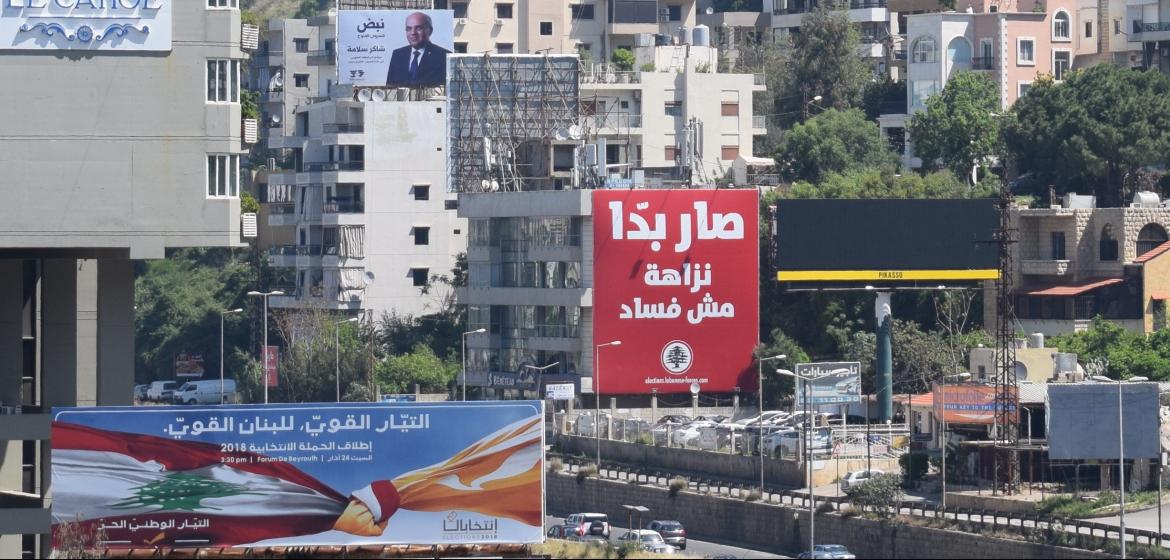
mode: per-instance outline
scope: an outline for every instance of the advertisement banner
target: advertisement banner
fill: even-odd
[[[546,398],[554,400],[572,400],[575,395],[575,385],[571,383],[565,384],[550,384],[546,386]]]
[[[79,523],[84,534],[104,533],[108,548],[410,544],[534,543],[543,538],[543,403],[529,400],[422,404],[297,404],[159,407],[54,408],[52,428],[53,545],[58,546],[63,523]]]
[[[266,347],[267,356],[266,361],[265,384],[270,388],[274,388],[278,386],[279,377],[280,347],[271,345]]]
[[[1160,418],[1159,385],[1152,382],[1103,383],[1090,382],[1086,383],[1052,383],[1047,385],[1048,399],[1046,412],[1049,455],[1054,460],[1088,460],[1117,461],[1119,450],[1119,435],[1124,438],[1123,444],[1126,459],[1159,459],[1162,455],[1162,423]],[[1124,417],[1123,425],[1119,426],[1119,406]]]
[[[447,55],[454,49],[454,25],[453,10],[340,10],[337,19],[338,38],[337,45],[337,61],[340,83],[358,86],[387,87],[438,87],[446,84]]]
[[[936,383],[933,388],[933,409],[935,417],[942,419],[945,412],[945,421],[949,423],[991,425],[995,423],[995,413],[997,409],[995,395],[995,387],[990,385],[962,384],[953,384],[943,385]],[[1010,411],[1014,417],[1018,412],[1015,406],[1010,406]]]
[[[169,52],[172,48],[172,13],[174,0],[146,0],[97,2],[82,0],[3,0],[0,4],[0,50],[49,50]]]
[[[201,354],[189,354],[185,352],[181,352],[175,355],[174,364],[174,369],[176,378],[181,378],[185,377],[196,378],[202,377],[204,373],[203,358]]]
[[[623,344],[601,347],[595,355],[595,385],[600,393],[686,393],[694,382],[705,392],[755,391],[756,379],[752,352],[758,341],[758,192],[753,189],[633,190],[595,190],[592,196],[594,223],[594,344],[619,341]]]
[[[857,403],[861,402],[861,371],[859,362],[822,362],[796,364],[795,373],[800,376],[812,378],[811,384],[801,381],[797,383],[797,405],[802,406],[805,401],[804,390],[810,385],[809,405]]]

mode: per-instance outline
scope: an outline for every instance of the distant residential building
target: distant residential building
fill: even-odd
[[[1128,24],[1130,42],[1140,42],[1142,66],[1170,74],[1170,0],[1129,0],[1126,4],[1126,20]]]
[[[888,73],[892,55],[887,51],[894,46],[894,37],[891,33],[891,13],[887,5],[887,0],[851,0],[842,4],[847,11],[850,21],[854,23],[861,35],[859,55],[870,62],[875,74],[883,75]],[[770,23],[774,40],[788,40],[789,36],[799,32],[804,16],[816,8],[818,0],[763,0],[763,10],[771,14]]]

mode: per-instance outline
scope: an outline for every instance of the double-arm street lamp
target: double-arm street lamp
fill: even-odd
[[[560,365],[559,361],[558,361],[542,366],[525,365],[524,368],[529,369],[536,370],[538,376],[535,383],[535,388],[537,395],[537,397],[543,399],[540,394],[543,372],[548,369]]]
[[[809,500],[809,557],[815,557],[815,498],[812,467],[813,431],[812,417],[810,407],[811,382],[813,378],[797,374],[787,369],[776,369],[777,374],[795,378],[798,383],[803,380],[805,384],[804,393],[804,408],[805,412],[803,420],[808,437],[805,454]]]
[[[224,404],[225,400],[224,381],[225,383],[224,374],[225,351],[224,338],[224,317],[229,314],[233,314],[243,312],[242,307],[224,311],[220,312],[221,318],[221,342],[220,365],[220,378],[221,382],[219,390],[221,395],[220,404]]]
[[[775,356],[760,358],[757,360],[758,366],[758,415],[757,419],[758,435],[758,449],[760,457],[759,464],[760,483],[759,487],[762,498],[764,490],[764,469],[763,416],[764,411],[763,396],[764,388],[762,371],[764,362],[769,361],[786,359],[786,355],[780,354]]]
[[[1120,506],[1119,517],[1119,529],[1120,555],[1122,559],[1126,558],[1125,489],[1125,480],[1124,465],[1125,457],[1124,434],[1123,426],[1124,422],[1123,393],[1123,383],[1127,381],[1132,382],[1141,382],[1148,381],[1147,377],[1137,376],[1131,377],[1126,380],[1115,380],[1102,375],[1094,375],[1089,378],[1094,381],[1106,383],[1116,383],[1118,391],[1118,429],[1119,451],[1119,461],[1118,465]]]
[[[971,377],[969,371],[955,374],[942,376],[943,386],[940,392],[940,396],[941,400],[939,409],[941,418],[941,432],[940,436],[941,454],[941,507],[944,512],[946,509],[946,484],[947,470],[946,466],[947,454],[947,436],[946,403],[945,382],[948,380],[965,380]]]
[[[264,403],[268,404],[269,399],[268,394],[268,389],[269,381],[268,376],[269,372],[268,329],[268,300],[270,296],[284,296],[284,292],[277,290],[269,292],[249,291],[247,295],[253,297],[262,297],[264,306],[263,331],[264,348],[262,352],[263,356],[263,371],[262,375],[263,381],[263,387]]]
[[[340,403],[340,382],[339,349],[339,333],[341,325],[347,323],[351,323],[359,321],[359,317],[353,317],[351,318],[339,321],[335,321],[335,372],[336,394],[336,402]],[[377,399],[377,394],[373,396]]]

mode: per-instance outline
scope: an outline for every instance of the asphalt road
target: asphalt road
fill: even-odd
[[[727,545],[697,540],[688,538],[686,551],[678,551],[678,556],[697,558],[707,558],[719,555],[729,556],[739,559],[790,558],[792,556],[785,556],[774,553],[748,549]],[[626,529],[611,523],[611,529],[610,542],[617,544],[619,537],[625,533]],[[563,524],[564,518],[549,516],[546,519],[545,530],[554,525]]]

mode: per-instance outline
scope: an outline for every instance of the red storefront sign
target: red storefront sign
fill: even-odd
[[[758,341],[759,271],[758,192],[752,189],[634,190],[598,190],[593,193],[594,257],[594,345],[618,341],[622,344],[595,349],[595,385],[600,393],[687,393],[694,382],[705,392],[755,391],[756,381],[752,352]]]
[[[265,381],[268,388],[273,388],[278,386],[278,369],[280,358],[279,346],[267,346],[266,349],[267,354],[266,363]]]

